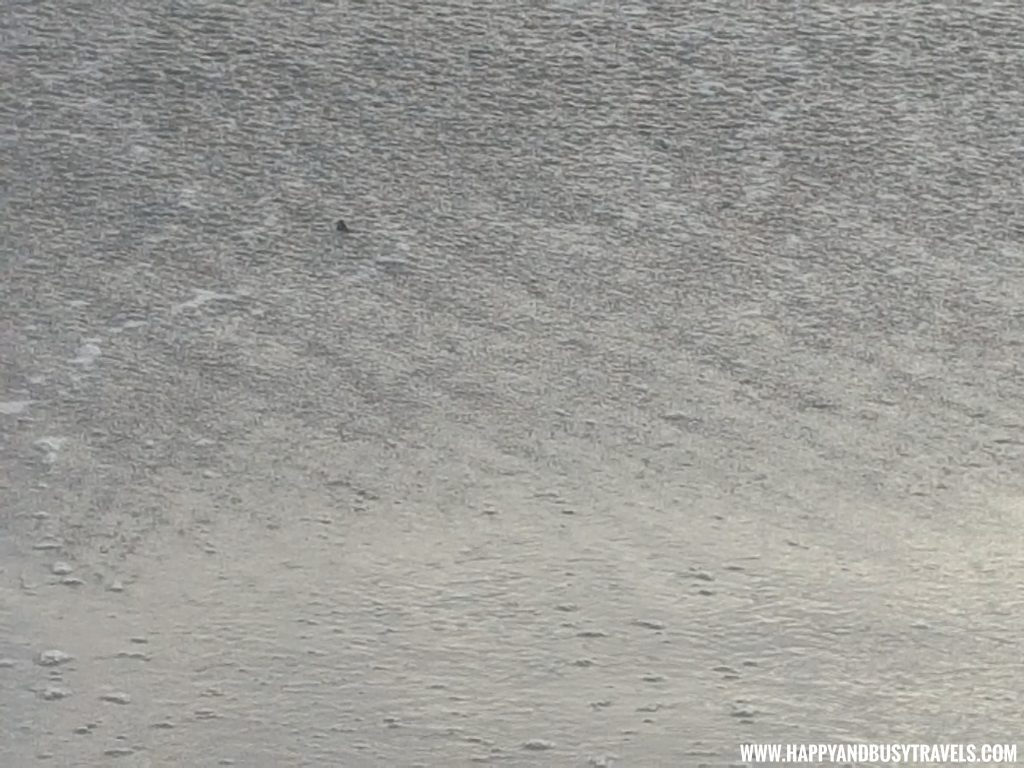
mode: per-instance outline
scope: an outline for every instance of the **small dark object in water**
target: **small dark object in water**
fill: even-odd
[[[336,224],[336,230],[341,233],[347,233],[350,231],[343,219],[339,219]]]

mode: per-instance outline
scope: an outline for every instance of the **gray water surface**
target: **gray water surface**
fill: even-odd
[[[682,766],[738,764],[743,742],[1012,742],[1020,737],[1024,463],[1024,194],[1024,17],[1015,3],[408,3],[57,3],[4,2],[0,70],[0,660],[0,764],[120,766]]]

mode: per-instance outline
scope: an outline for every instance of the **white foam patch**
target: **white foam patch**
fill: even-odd
[[[36,440],[33,445],[38,450],[44,454],[43,459],[44,463],[48,464],[52,464],[56,462],[58,455],[68,438],[60,436],[48,436]]]
[[[99,339],[88,339],[79,347],[76,357],[70,361],[74,364],[87,367],[91,367],[102,353],[98,343]]]
[[[114,334],[119,334],[125,331],[140,328],[149,325],[149,321],[143,320],[126,320],[123,324],[111,328],[110,332]]]
[[[13,400],[11,401],[0,401],[0,415],[12,416],[24,413],[34,400]]]
[[[207,303],[218,301],[235,301],[242,297],[238,294],[229,294],[221,293],[204,289],[195,289],[195,297],[187,301],[171,306],[171,314],[179,314],[184,311],[197,308]]]
[[[35,441],[34,446],[39,450],[46,452],[55,452],[60,450],[67,441],[68,438],[60,436],[46,436]]]

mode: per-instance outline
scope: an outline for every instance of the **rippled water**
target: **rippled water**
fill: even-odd
[[[3,210],[0,234],[0,763],[70,765],[736,765],[744,741],[1009,742],[1020,736],[1024,403],[1023,20],[1015,3],[540,3],[156,4],[8,2],[0,10]]]

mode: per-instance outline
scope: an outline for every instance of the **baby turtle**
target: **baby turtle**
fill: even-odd
[[[343,219],[339,219],[336,223],[335,228],[340,233],[349,233],[350,231],[348,227]]]

